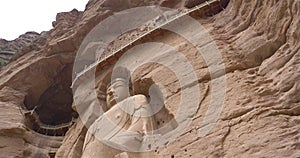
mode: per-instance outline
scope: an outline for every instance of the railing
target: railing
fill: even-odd
[[[71,88],[73,87],[75,83],[78,79],[80,77],[84,74],[89,71],[100,63],[104,61],[113,56],[127,47],[131,45],[135,42],[156,30],[170,23],[171,22],[176,20],[182,17],[191,13],[204,7],[209,6],[213,3],[222,1],[220,0],[208,0],[201,4],[194,7],[194,8],[186,10],[178,14],[174,17],[168,20],[153,28],[151,28],[146,32],[132,41],[131,41],[125,45],[120,47],[120,48],[107,54],[102,58],[100,57],[98,60],[87,67],[82,71],[76,74],[76,76],[72,83]]]
[[[56,130],[68,128],[73,125],[74,121],[74,118],[71,118],[73,119],[69,122],[57,125],[49,125],[41,122],[40,119],[39,115],[35,112],[37,111],[32,110],[34,111],[27,111],[25,114],[32,116],[34,119],[34,120],[39,127],[40,128],[46,130]]]

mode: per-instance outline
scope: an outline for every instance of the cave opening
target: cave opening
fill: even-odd
[[[25,107],[28,111],[25,112],[26,121],[28,127],[37,132],[41,134],[52,136],[63,136],[68,130],[78,116],[78,114],[72,109],[73,97],[72,89],[70,88],[72,80],[72,66],[74,66],[70,64],[64,66],[61,70],[56,76],[46,90],[39,94],[38,100],[36,104],[29,104],[35,102],[28,99],[29,98],[38,98],[36,97],[26,97],[24,103]]]

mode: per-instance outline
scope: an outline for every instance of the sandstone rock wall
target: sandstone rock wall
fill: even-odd
[[[56,101],[60,102],[65,100],[62,99],[68,98],[63,95],[59,96],[58,94],[62,92],[70,91],[72,66],[75,54],[74,53],[75,49],[68,52],[52,52],[47,47],[52,39],[62,36],[55,32],[55,28],[49,31],[49,37],[42,41],[37,40],[36,42],[22,49],[20,57],[19,57],[12,61],[2,69],[0,73],[1,79],[0,83],[1,103],[1,109],[6,109],[1,111],[1,118],[0,136],[3,143],[1,147],[1,153],[0,157],[53,157],[61,143],[63,138],[56,136],[46,136],[47,138],[32,129],[28,125],[28,120],[24,114],[27,111],[32,109],[39,104],[41,96],[47,100],[42,101],[52,104],[51,107],[44,106],[42,109],[48,108],[56,110],[60,109],[62,110],[71,109],[71,104],[66,101],[68,108],[59,107],[51,99],[56,94]],[[66,23],[70,25],[67,20],[68,16],[73,20],[80,17],[80,12],[76,11],[73,11],[64,19],[57,19],[57,27],[64,27],[62,23]],[[47,112],[40,112],[47,118],[56,113],[54,113],[48,110]],[[56,86],[58,87],[59,92],[48,90]],[[61,111],[63,116],[67,114]],[[58,118],[61,116],[56,116],[54,117]]]
[[[17,39],[10,41],[8,41],[4,39],[0,39],[0,67],[1,67],[7,64],[9,61],[18,57],[21,56],[23,49],[29,49],[25,47],[32,47],[42,42],[47,35],[47,32],[43,32],[40,34],[39,34],[35,32],[28,32],[24,34],[19,36]]]

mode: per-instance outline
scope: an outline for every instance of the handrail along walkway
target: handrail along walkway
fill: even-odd
[[[121,47],[115,51],[113,51],[110,53],[104,56],[104,58],[101,58],[87,67],[82,71],[76,74],[76,76],[72,83],[71,88],[73,88],[75,84],[79,77],[83,76],[85,73],[91,70],[95,67],[100,63],[104,61],[113,56],[119,52],[123,50],[127,47],[131,45],[135,42],[156,30],[182,17],[191,13],[204,7],[209,6],[214,3],[216,2],[220,2],[222,0],[208,0],[198,5],[191,9],[185,11],[178,14],[174,17],[167,21],[166,21],[159,25],[142,34],[142,35],[138,37],[132,41]]]

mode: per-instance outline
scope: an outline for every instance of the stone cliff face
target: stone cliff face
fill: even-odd
[[[40,36],[41,35],[35,32],[28,32],[20,36],[16,39],[11,41],[3,40],[5,39],[0,39],[0,49],[3,50],[16,52],[21,50],[24,46],[28,46],[30,44]]]
[[[17,39],[11,41],[3,40],[5,39],[0,39],[0,61],[2,64],[2,66],[9,62],[12,58],[16,58],[20,56],[22,51],[22,50],[31,45],[35,45],[39,43],[47,36],[47,32],[43,32],[40,34],[39,34],[35,32],[28,32],[24,34],[19,36]],[[0,65],[1,67],[1,63]]]
[[[53,157],[60,146],[66,131],[70,126],[74,120],[73,119],[78,117],[71,108],[72,100],[72,93],[70,88],[72,67],[74,58],[74,52],[64,52],[62,48],[60,53],[52,51],[49,45],[54,39],[62,36],[60,29],[70,22],[74,23],[74,18],[80,18],[80,12],[75,11],[68,13],[61,13],[58,17],[61,15],[71,15],[63,19],[57,18],[55,27],[49,31],[49,36],[41,42],[34,43],[23,49],[21,56],[12,61],[1,70],[1,100],[1,108],[3,113],[1,113],[1,142],[1,157]],[[65,48],[68,46],[62,46]]]
[[[189,128],[176,141],[169,144],[164,148],[156,150],[156,157],[293,157],[300,157],[300,151],[300,92],[300,64],[300,18],[300,1],[289,0],[283,1],[271,0],[267,1],[255,0],[231,0],[226,8],[218,14],[207,17],[193,15],[210,33],[222,55],[226,69],[226,95],[221,115],[212,131],[205,137],[199,137],[198,131],[203,128],[201,122],[205,116],[212,97],[211,90],[211,82],[217,78],[211,78],[206,63],[186,40],[172,33],[161,31],[147,39],[142,41],[163,42],[178,48],[188,59],[195,70],[198,80],[190,87],[199,86],[202,90],[200,94],[203,98],[199,108]],[[84,141],[87,130],[80,120],[72,107],[71,80],[71,72],[75,56],[80,44],[89,31],[101,21],[115,12],[136,6],[161,5],[175,8],[192,7],[197,1],[177,1],[161,0],[143,1],[137,0],[128,2],[119,0],[90,0],[83,14],[75,10],[68,13],[60,13],[53,24],[54,28],[49,32],[49,36],[41,46],[27,49],[26,53],[3,68],[0,73],[0,137],[0,157],[65,157],[80,158],[83,152]],[[135,87],[147,87],[147,80],[151,80],[161,83],[166,87],[167,99],[166,107],[174,114],[177,110],[181,92],[177,89],[179,82],[172,72],[161,65],[144,65],[135,72],[133,77]],[[105,76],[111,70],[109,66],[97,82],[100,92],[102,84],[107,82]],[[31,117],[34,110],[39,117]],[[141,89],[138,93],[144,94],[147,90]],[[62,126],[67,123],[73,126]],[[68,129],[67,133],[61,129]]]

